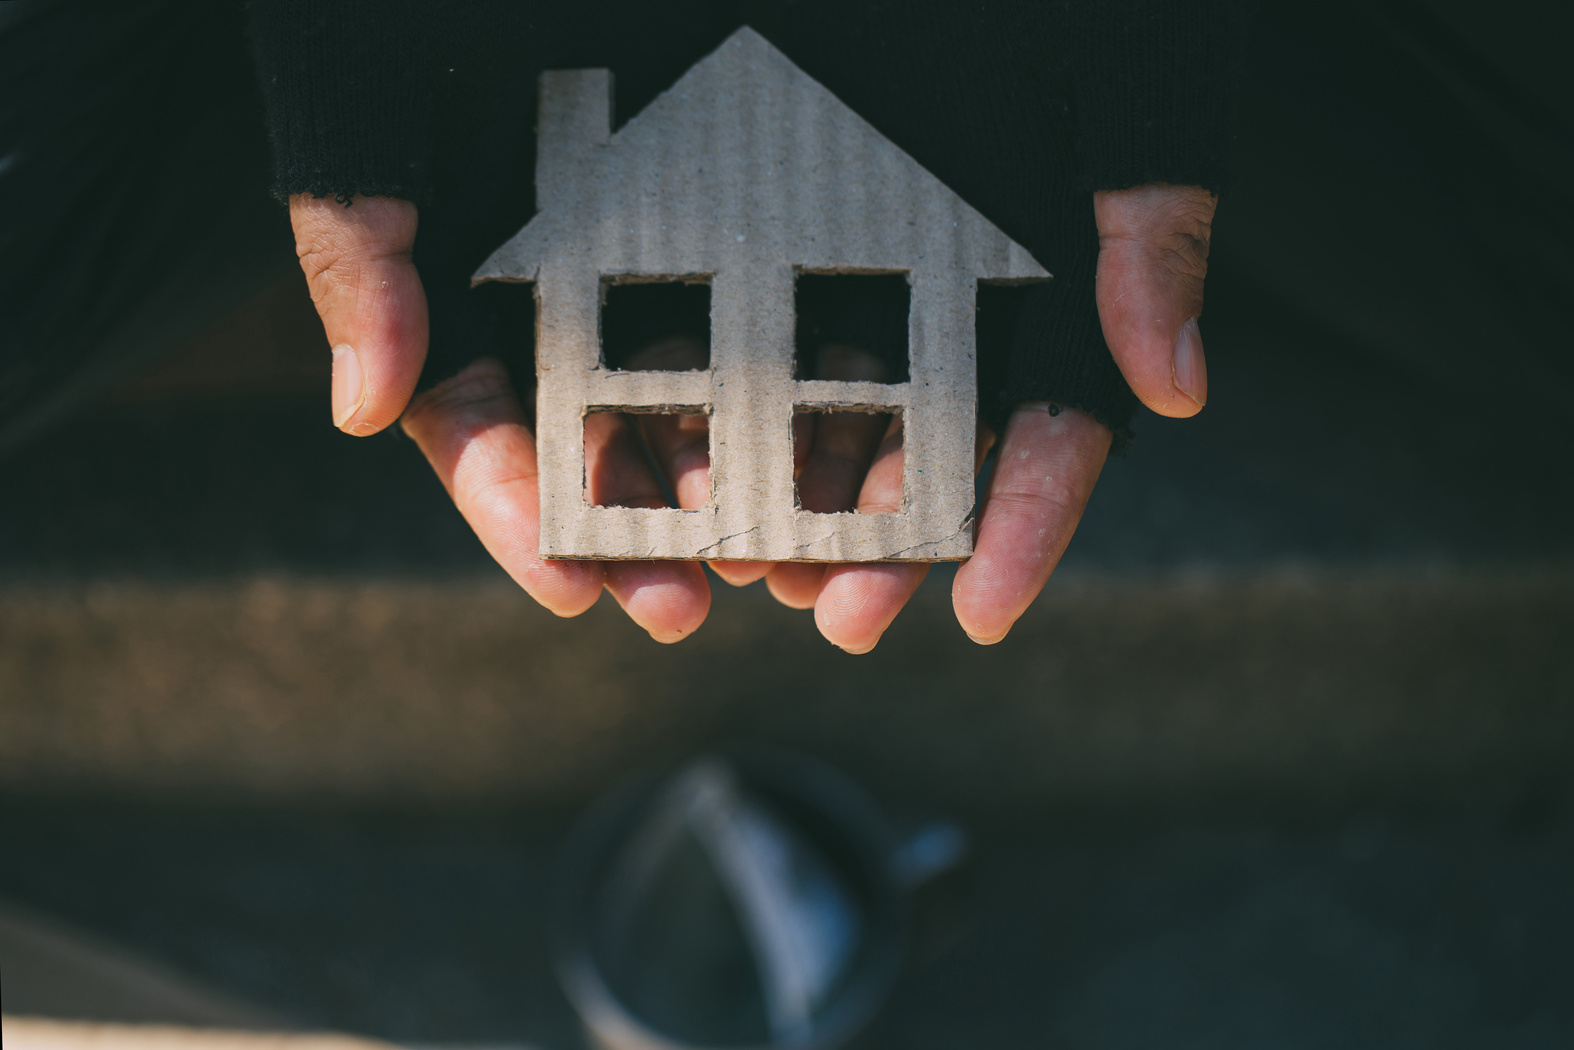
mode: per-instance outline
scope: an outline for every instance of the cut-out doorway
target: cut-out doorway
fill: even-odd
[[[635,411],[619,408],[593,408],[584,416],[584,500],[594,506],[698,509],[711,503],[709,417],[702,407]]]
[[[908,324],[912,292],[905,273],[799,273],[795,283],[795,335],[794,378],[799,379],[851,380],[902,383],[910,378]],[[825,354],[826,347],[857,349],[866,359],[844,353]]]
[[[706,276],[699,275],[658,279],[638,277],[610,277],[603,280],[600,324],[601,364],[608,369],[638,371],[688,371],[709,369],[711,341],[711,289]]]
[[[901,513],[905,506],[903,430],[901,413],[874,409],[795,405],[793,420],[794,462],[796,504],[800,509],[817,513],[857,512],[863,514]]]

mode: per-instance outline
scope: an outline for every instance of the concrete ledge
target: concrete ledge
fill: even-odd
[[[673,648],[652,644],[606,600],[577,622],[554,619],[508,583],[271,579],[158,585],[144,582],[11,586],[0,599],[0,791],[106,790],[193,798],[573,806],[636,763],[729,737],[775,741],[835,760],[881,791],[976,813],[1073,810],[1088,805],[1329,805],[1487,795],[1566,783],[1574,716],[1574,573],[1552,570],[1492,576],[1280,575],[1136,583],[1099,577],[1057,582],[1007,641],[988,649],[969,644],[954,624],[944,572],[935,576],[873,654],[853,658],[826,645],[805,615],[779,608],[756,588],[738,593],[716,584],[716,609],[696,637]]]

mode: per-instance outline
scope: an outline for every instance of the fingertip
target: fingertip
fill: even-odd
[[[883,630],[875,633],[871,637],[868,632],[847,630],[841,625],[817,612],[815,618],[817,628],[825,639],[837,648],[851,655],[863,655],[869,653],[876,647],[883,636]]]
[[[825,639],[838,648],[855,655],[860,655],[871,651],[878,643],[886,624],[860,622],[865,602],[862,595],[849,594],[845,586],[838,587],[830,580],[822,589],[814,607],[814,616],[816,627]]]
[[[523,583],[524,588],[536,602],[559,618],[574,618],[586,612],[598,602],[605,585],[605,573],[601,562],[547,561],[543,560],[527,576]]]
[[[981,646],[991,646],[999,643],[1007,637],[1014,625],[1014,619],[1007,619],[1003,624],[999,622],[1003,617],[995,617],[993,622],[986,617],[968,615],[966,595],[953,593],[953,608],[959,624],[970,641]]]
[[[926,563],[837,565],[828,567],[814,608],[817,628],[828,641],[849,653],[864,654],[874,648],[925,577],[929,567]]]
[[[1194,417],[1200,413],[1204,406],[1176,392],[1166,400],[1161,401],[1155,398],[1147,403],[1147,407],[1156,413],[1167,418],[1178,419],[1186,419]]]
[[[1112,353],[1130,388],[1144,406],[1156,414],[1170,418],[1191,418],[1201,411],[1207,400],[1206,366],[1196,322],[1194,318],[1166,331],[1112,331],[1106,333]]]
[[[979,582],[967,570],[972,561],[959,568],[953,587],[953,609],[959,624],[969,639],[979,645],[993,645],[1003,640],[1015,624],[1011,611],[1016,602],[1001,593],[1000,582],[992,579]]]
[[[777,563],[769,562],[713,561],[706,564],[721,580],[734,587],[743,587],[748,586],[767,576]]]
[[[846,623],[847,615],[842,596],[832,593],[832,589],[828,587],[822,589],[814,608],[814,618],[816,627],[825,639],[838,648],[855,655],[861,655],[873,649],[878,643],[880,635],[878,631],[860,630]]]
[[[1192,418],[1202,411],[1206,403],[1206,378],[1204,373],[1200,383],[1200,393],[1193,393],[1183,388],[1183,382],[1177,374],[1181,367],[1177,364],[1172,366],[1172,375],[1164,381],[1132,382],[1132,388],[1144,406],[1154,413],[1168,418],[1179,419]],[[1191,367],[1200,371],[1203,367],[1200,357]]]
[[[971,578],[976,569],[970,572],[973,563],[972,559],[962,564],[953,578],[952,593],[953,611],[959,625],[970,640],[979,645],[992,645],[1001,640],[1009,630],[1009,624],[1003,629],[987,614],[1000,611],[993,603],[978,600],[975,596],[979,589]]]
[[[824,564],[797,562],[780,562],[769,570],[765,577],[767,588],[775,599],[787,607],[798,610],[807,610],[815,607],[825,575]]]
[[[709,586],[699,563],[680,562],[617,562],[606,566],[606,587],[631,619],[658,642],[669,645],[695,633],[708,614],[711,600]]]

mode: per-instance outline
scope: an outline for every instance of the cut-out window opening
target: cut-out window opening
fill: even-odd
[[[709,416],[705,407],[642,409],[608,407],[588,409],[584,418],[584,501],[596,507],[618,507],[699,509],[712,503],[709,442]]]
[[[819,513],[895,514],[905,510],[903,430],[900,411],[854,407],[797,405],[793,417],[794,466],[796,505],[802,510]]]
[[[711,291],[708,274],[654,278],[639,276],[612,276],[602,279],[600,334],[601,364],[608,369],[635,371],[701,371],[710,367],[711,333]]]
[[[911,290],[906,273],[799,273],[795,283],[795,335],[794,378],[802,380],[833,380],[902,383],[909,381],[909,320]]]

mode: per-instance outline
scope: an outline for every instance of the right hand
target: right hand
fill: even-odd
[[[594,604],[605,587],[633,620],[660,642],[674,642],[693,633],[708,613],[711,593],[701,564],[693,562],[594,562],[543,559],[538,553],[539,509],[534,435],[503,364],[493,359],[478,360],[454,377],[410,400],[426,356],[428,330],[424,291],[411,258],[418,218],[414,203],[390,198],[355,198],[351,206],[298,194],[289,202],[299,258],[334,354],[332,405],[334,426],[359,437],[376,433],[402,417],[404,429],[424,453],[457,506],[492,556],[537,602],[559,616],[576,616]],[[630,469],[601,471],[611,487],[593,495],[601,502],[636,503],[661,496],[654,478],[637,462]],[[610,467],[629,454],[615,428],[591,437],[607,443]]]

